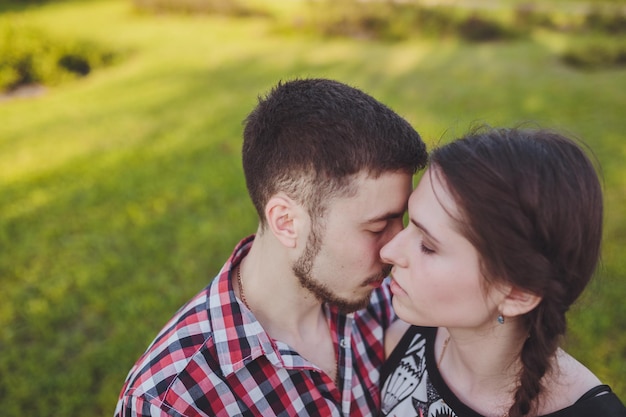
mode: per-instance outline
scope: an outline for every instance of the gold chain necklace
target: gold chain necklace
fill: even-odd
[[[241,299],[246,307],[250,310],[251,310],[249,304],[248,306],[247,300],[245,296],[244,289],[242,284],[241,273],[241,264],[240,264],[237,269],[237,280],[239,288]]]

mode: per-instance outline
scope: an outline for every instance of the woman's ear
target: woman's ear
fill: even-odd
[[[516,287],[510,286],[505,294],[505,296],[499,305],[499,313],[505,317],[514,317],[523,315],[534,309],[541,301],[542,297],[538,295]]]
[[[298,234],[297,224],[301,210],[300,205],[282,192],[270,198],[265,207],[265,213],[267,224],[269,228],[279,242],[280,241],[285,247],[293,248],[296,246]]]

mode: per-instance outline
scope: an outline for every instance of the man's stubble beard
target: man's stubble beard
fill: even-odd
[[[301,286],[306,289],[317,298],[320,302],[335,306],[343,313],[350,313],[364,308],[370,303],[371,291],[363,299],[352,300],[339,297],[326,285],[321,283],[312,276],[312,271],[314,263],[321,249],[325,230],[317,222],[312,222],[311,231],[302,255],[295,261],[292,267],[293,272],[299,280]],[[366,281],[370,281],[380,280],[388,275],[392,269],[390,265],[384,268],[381,273],[368,278]]]

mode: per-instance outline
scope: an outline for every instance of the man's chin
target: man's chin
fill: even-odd
[[[352,313],[365,308],[369,305],[371,297],[371,290],[367,297],[360,300],[329,300],[328,303],[336,307],[341,312],[345,314]]]

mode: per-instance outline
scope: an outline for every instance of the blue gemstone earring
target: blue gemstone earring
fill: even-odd
[[[505,320],[503,315],[501,313],[499,316],[498,314],[497,320],[499,324],[504,324]]]

